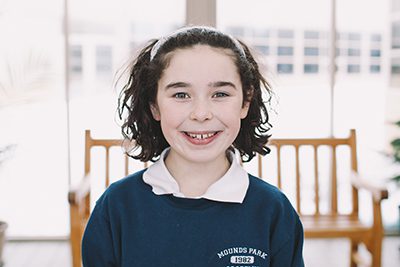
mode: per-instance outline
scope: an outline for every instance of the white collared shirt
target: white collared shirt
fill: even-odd
[[[249,184],[249,178],[247,173],[240,164],[240,159],[239,152],[235,149],[235,153],[230,152],[231,165],[227,172],[222,177],[208,187],[210,188],[202,195],[195,198],[203,198],[216,201],[223,202],[242,203],[245,197]],[[172,194],[177,197],[188,198],[181,192],[178,184],[166,167],[164,160],[170,148],[166,148],[162,153],[159,160],[152,165],[144,172],[143,177],[144,182],[148,184],[152,187],[152,191],[157,195]]]

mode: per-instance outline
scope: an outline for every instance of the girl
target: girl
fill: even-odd
[[[303,232],[299,218],[286,197],[276,188],[258,178],[246,173],[240,164],[240,160],[249,161],[258,153],[265,155],[270,151],[265,145],[270,137],[267,109],[262,99],[262,89],[269,95],[270,87],[259,71],[258,65],[245,44],[213,28],[205,27],[187,27],[148,44],[141,52],[133,64],[127,84],[124,88],[120,98],[119,115],[127,114],[122,129],[125,138],[134,142],[139,152],[131,156],[142,161],[157,160],[153,165],[112,184],[98,200],[90,218],[83,239],[82,251],[84,267],[118,266],[213,267],[266,266],[303,266],[302,252]]]

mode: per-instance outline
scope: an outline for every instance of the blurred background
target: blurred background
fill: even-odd
[[[7,242],[24,241],[69,240],[69,211],[67,197],[68,188],[82,178],[84,167],[84,131],[89,128],[95,137],[120,138],[120,130],[116,112],[118,95],[121,89],[118,78],[138,50],[149,39],[161,36],[187,24],[198,23],[212,25],[244,41],[253,48],[267,78],[271,83],[275,94],[271,111],[274,137],[304,137],[347,136],[351,128],[357,129],[359,170],[364,177],[387,184],[391,197],[383,203],[383,217],[386,234],[398,240],[400,192],[399,186],[387,179],[400,171],[384,153],[391,153],[390,141],[400,136],[400,130],[393,123],[400,120],[400,0],[215,0],[211,1],[179,0],[158,1],[154,0],[0,0],[0,221],[7,221]],[[399,259],[398,247],[400,242],[394,244],[395,259]],[[364,221],[370,220],[371,216],[365,208]]]

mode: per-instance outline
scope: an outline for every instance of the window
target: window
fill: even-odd
[[[379,49],[371,49],[370,52],[370,56],[373,57],[380,57],[381,55],[381,50]]]
[[[319,65],[317,64],[304,64],[304,73],[318,73],[319,67]]]
[[[153,0],[141,1],[137,0],[119,1],[69,0],[69,53],[65,55],[64,44],[65,31],[63,27],[64,5],[62,0],[18,0],[0,4],[1,43],[0,64],[10,63],[10,72],[0,66],[0,146],[15,145],[16,149],[5,163],[0,165],[0,217],[12,226],[6,230],[10,238],[34,239],[38,237],[45,239],[66,238],[69,234],[69,208],[66,199],[69,185],[78,183],[83,176],[84,165],[83,146],[84,128],[90,128],[95,136],[118,137],[120,130],[115,121],[115,108],[121,86],[113,87],[113,77],[117,70],[122,70],[132,57],[130,43],[140,44],[141,48],[147,39],[162,35],[184,24],[185,0],[157,1]],[[146,24],[151,26],[140,32],[132,32],[130,25],[141,25]],[[64,78],[68,70],[71,76],[67,93]],[[101,187],[100,182],[92,196],[93,200],[98,199]],[[70,105],[69,114],[70,122],[66,121],[67,117],[66,92]],[[67,163],[68,156],[67,147],[71,148],[70,169]],[[69,59],[69,70],[64,69],[65,56]],[[98,74],[107,73],[106,79],[99,79]],[[165,9],[171,6],[175,7],[167,13]],[[11,80],[18,81],[9,86]],[[36,192],[44,192],[39,197]],[[71,180],[67,177],[70,170]],[[7,89],[2,88],[7,82]],[[125,10],[129,10],[128,17]],[[67,124],[71,127],[67,131]],[[102,93],[98,92],[101,87]]]
[[[353,57],[359,57],[361,53],[360,54],[360,49],[356,48],[349,48],[347,51],[348,56]]]
[[[392,3],[392,9],[395,11],[400,11],[400,1],[398,0],[393,0],[391,1]]]
[[[361,39],[361,35],[358,33],[349,33],[348,36],[348,40],[353,41],[360,41]]]
[[[294,31],[292,30],[278,30],[278,37],[281,38],[293,38],[294,36]]]
[[[391,74],[399,75],[400,73],[400,58],[394,58],[393,60],[392,58],[391,65]]]
[[[304,55],[307,56],[318,56],[319,54],[319,48],[317,47],[305,47],[304,50]]]
[[[370,39],[371,42],[381,42],[382,39],[380,34],[371,34]]]
[[[20,0],[22,1],[2,1],[0,5],[1,33],[0,74],[0,148],[7,146],[15,147],[6,161],[0,164],[0,220],[4,220],[11,226],[7,230],[7,237],[14,238],[30,239],[33,237],[68,236],[68,207],[66,199],[68,187],[67,164],[67,145],[65,91],[64,82],[65,65],[63,64],[65,55],[62,26],[62,0],[48,1],[36,0],[38,1]],[[69,46],[69,58],[71,74],[82,74],[82,46]]]
[[[293,73],[293,64],[277,64],[277,72],[280,74],[288,74]]]
[[[96,73],[99,75],[111,75],[112,69],[112,47],[110,46],[97,46],[96,49]]]
[[[254,48],[259,52],[264,55],[268,55],[269,53],[269,46],[265,45],[254,45]]]
[[[348,64],[347,67],[347,72],[350,73],[359,73],[360,71],[360,65],[356,64]]]
[[[304,38],[307,39],[319,39],[319,32],[317,31],[305,31],[304,34]]]
[[[245,29],[242,27],[230,26],[228,27],[227,27],[226,31],[233,36],[237,37],[241,37],[245,36]]]
[[[82,46],[80,45],[72,45],[70,48],[70,70],[72,74],[82,74]]]
[[[253,36],[257,38],[268,38],[270,34],[269,30],[267,29],[253,29]]]
[[[397,21],[392,23],[391,36],[392,34],[392,45],[391,43],[392,48],[400,48],[400,21]]]
[[[277,50],[277,54],[280,56],[292,56],[293,54],[293,47],[283,46],[278,46]]]
[[[370,72],[373,73],[380,73],[380,65],[370,65]]]

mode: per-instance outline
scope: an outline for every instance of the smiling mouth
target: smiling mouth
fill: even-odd
[[[184,132],[184,134],[191,138],[199,140],[203,140],[208,139],[213,137],[221,131],[214,131],[216,132],[212,132],[196,133],[188,132]]]

